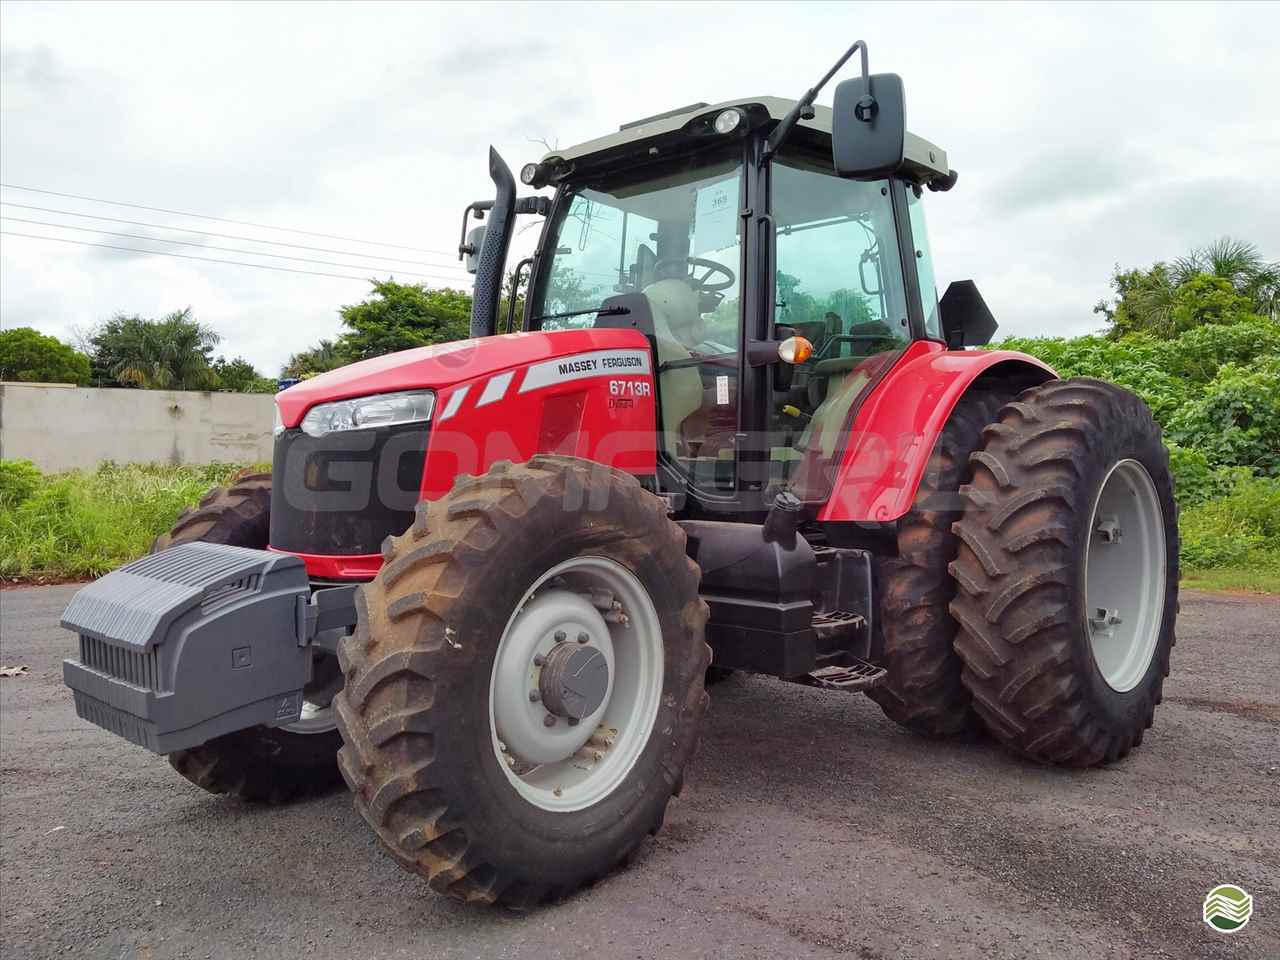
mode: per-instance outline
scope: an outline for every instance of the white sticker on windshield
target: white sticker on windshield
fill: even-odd
[[[726,375],[718,375],[716,378],[716,400],[717,404],[723,406],[728,405],[730,401],[729,388],[729,377]]]
[[[694,234],[692,240],[692,255],[697,256],[705,252],[720,250],[736,243],[737,179],[731,178],[696,190]]]

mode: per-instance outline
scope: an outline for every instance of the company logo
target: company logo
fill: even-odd
[[[1205,898],[1203,906],[1203,921],[1217,932],[1230,933],[1243,928],[1249,921],[1253,908],[1253,898],[1242,888],[1233,884],[1222,884],[1212,889]]]

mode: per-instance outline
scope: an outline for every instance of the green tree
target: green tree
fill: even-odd
[[[339,313],[347,329],[339,339],[340,350],[354,361],[414,347],[466,338],[469,332],[471,298],[468,293],[446,288],[432,290],[421,284],[402,284],[392,280],[373,282],[372,294],[361,303],[341,307]]]
[[[1147,269],[1115,270],[1112,279],[1113,299],[1100,301],[1093,310],[1104,316],[1110,328],[1107,334],[1114,338],[1141,332],[1166,339],[1203,324],[1231,324],[1258,314],[1276,320],[1280,314],[1280,265],[1266,262],[1254,245],[1225,237],[1170,263],[1157,262]]]
[[[277,388],[276,381],[262,376],[252,363],[240,356],[230,360],[220,357],[212,362],[212,368],[217,377],[218,389],[225,392],[250,393],[275,393]]]
[[[1157,262],[1149,270],[1135,269],[1121,271],[1117,266],[1110,281],[1115,297],[1111,300],[1100,300],[1093,311],[1102,315],[1110,327],[1109,336],[1118,337],[1137,332],[1151,332],[1165,328],[1169,325],[1177,285],[1167,264]]]
[[[86,384],[90,382],[90,365],[89,358],[54,337],[41,334],[28,326],[0,331],[0,380],[35,382]]]
[[[289,379],[304,379],[342,366],[349,362],[340,349],[338,344],[331,340],[321,339],[315,347],[292,354],[281,370],[281,377]]]
[[[205,390],[217,387],[218,379],[212,365],[212,353],[220,338],[212,329],[196,321],[189,307],[156,320],[119,314],[95,330],[88,338],[93,350],[94,379],[104,379],[120,386],[134,386],[153,389]]]
[[[1255,245],[1228,237],[1224,237],[1206,246],[1193,250],[1190,254],[1175,261],[1173,267],[1174,278],[1179,285],[1199,274],[1205,274],[1228,281],[1234,290],[1251,301],[1254,310],[1275,320],[1280,314],[1280,263],[1268,263]]]

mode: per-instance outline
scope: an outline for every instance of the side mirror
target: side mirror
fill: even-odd
[[[897,74],[876,74],[847,80],[837,85],[834,96],[832,140],[833,160],[837,175],[845,178],[871,180],[890,175],[899,169],[903,161],[905,134],[905,106],[902,80]]]
[[[941,327],[949,349],[960,349],[967,346],[982,346],[990,342],[999,325],[972,280],[952,281],[939,302]]]
[[[466,243],[461,249],[465,256],[465,271],[472,275],[477,274],[480,254],[483,247],[487,228],[484,224],[475,227],[468,233]]]

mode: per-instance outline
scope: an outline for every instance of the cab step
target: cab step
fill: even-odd
[[[887,670],[864,660],[858,659],[851,664],[824,667],[806,674],[790,679],[794,682],[823,689],[851,692],[861,691],[877,685],[887,676]]]
[[[837,610],[823,613],[818,613],[813,616],[811,626],[820,641],[829,641],[841,638],[865,630],[867,625],[864,617],[855,613]]]

